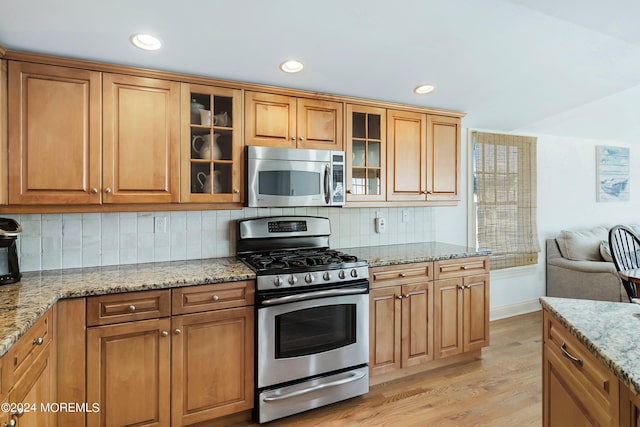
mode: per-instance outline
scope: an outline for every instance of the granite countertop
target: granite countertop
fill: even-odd
[[[197,260],[68,269],[24,273],[21,282],[0,286],[0,356],[4,355],[13,344],[50,308],[60,299],[96,295],[157,289],[255,279],[255,272],[234,257]],[[371,267],[487,255],[489,251],[436,242],[339,249],[343,251],[369,261]]]
[[[540,297],[541,304],[569,330],[594,356],[605,364],[636,396],[640,397],[640,336],[633,333],[640,328],[640,304],[610,302],[576,299],[545,297]]]
[[[0,286],[0,356],[6,353],[11,346],[21,336],[59,299],[124,292],[137,291],[255,279],[254,272],[237,259],[231,257],[186,261],[182,261],[57,270],[24,273],[19,283]]]
[[[426,242],[418,243],[367,247],[347,248],[340,248],[341,251],[359,258],[368,260],[369,266],[374,267],[441,260],[489,255],[491,252],[485,249],[478,249],[469,247],[438,242]]]

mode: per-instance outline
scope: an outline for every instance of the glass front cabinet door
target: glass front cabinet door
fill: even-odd
[[[182,139],[181,202],[242,203],[242,186],[241,165],[242,149],[241,132],[242,126],[241,103],[241,90],[188,84],[182,84]]]
[[[384,201],[386,184],[385,177],[386,151],[386,110],[382,108],[368,107],[348,104],[346,108],[347,112],[347,136],[346,153],[348,166],[347,171],[347,201]]]

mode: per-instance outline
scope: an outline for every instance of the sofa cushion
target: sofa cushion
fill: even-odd
[[[613,261],[608,240],[602,240],[600,243],[600,249],[599,247],[600,254],[603,260],[609,262],[613,262]]]
[[[579,260],[602,261],[603,259],[600,253],[600,243],[604,240],[608,240],[608,229],[605,227],[596,227],[589,230],[581,230],[573,231],[563,230],[556,239],[558,246],[563,257],[572,260]]]

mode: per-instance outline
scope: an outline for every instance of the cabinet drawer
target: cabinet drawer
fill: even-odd
[[[165,290],[133,292],[129,293],[99,296],[87,298],[87,326],[93,326],[148,319],[169,316],[171,313],[171,290]]]
[[[181,314],[192,313],[211,310],[253,305],[254,301],[254,281],[241,281],[239,282],[233,282],[217,284],[193,286],[173,289],[172,294],[172,310],[173,314]]]
[[[370,272],[370,276],[371,288],[377,288],[402,283],[408,283],[430,281],[433,279],[433,262],[406,264],[389,266],[372,268]]]
[[[434,262],[434,274],[436,280],[441,279],[473,275],[485,273],[489,272],[489,257],[473,257],[471,258],[466,258],[442,260]]]
[[[10,353],[11,366],[10,369],[14,380],[17,381],[25,372],[52,339],[53,329],[51,310],[48,310],[23,336],[19,338],[15,345],[11,348]]]
[[[551,360],[560,377],[564,379],[570,388],[576,390],[575,394],[591,412],[599,418],[599,422],[603,425],[608,425],[607,420],[616,409],[618,405],[618,381],[614,374],[605,367],[603,363],[598,360],[565,328],[545,310],[544,315],[544,344],[545,358]]]

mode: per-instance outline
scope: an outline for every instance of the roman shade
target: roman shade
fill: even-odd
[[[537,264],[540,249],[537,232],[536,161],[536,150],[537,138],[524,136],[489,133],[473,131],[474,195],[476,234],[476,242],[479,247],[491,249],[491,270],[534,264]]]

